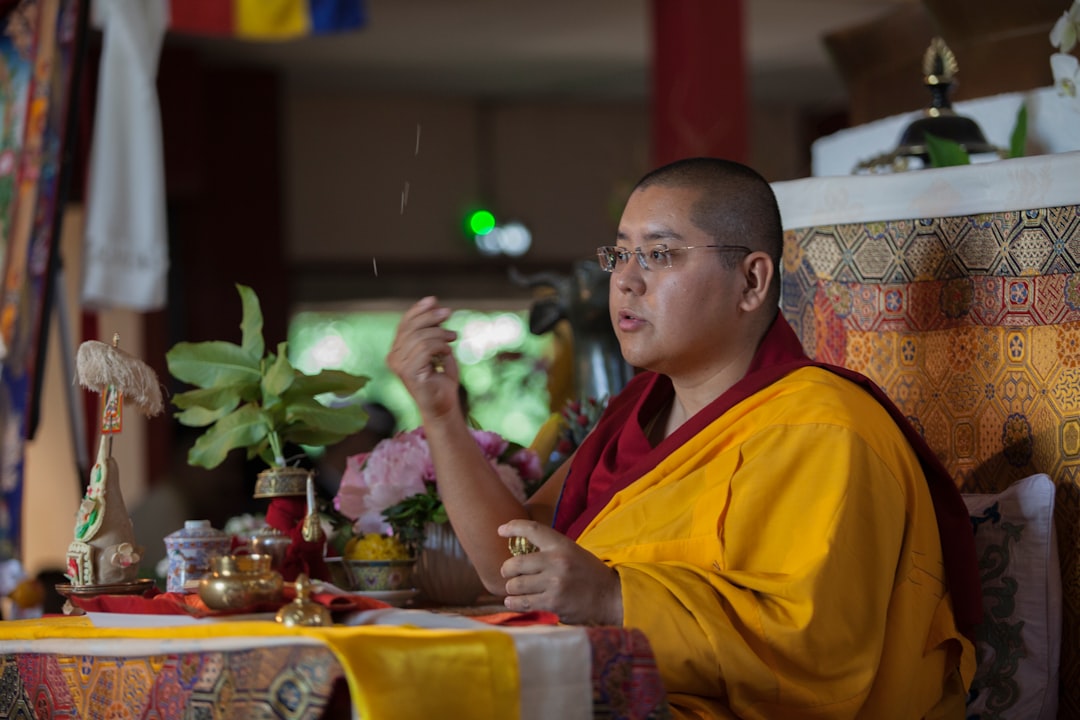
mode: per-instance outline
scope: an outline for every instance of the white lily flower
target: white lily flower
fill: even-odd
[[[1078,97],[1078,85],[1080,85],[1080,60],[1075,56],[1062,53],[1051,54],[1050,62],[1054,79],[1054,84],[1060,96],[1074,98]]]
[[[1062,14],[1053,27],[1050,34],[1050,41],[1053,47],[1058,48],[1064,53],[1069,53],[1076,44],[1080,30],[1080,0],[1075,0],[1069,10]]]

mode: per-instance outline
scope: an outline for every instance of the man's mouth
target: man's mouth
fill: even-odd
[[[620,310],[618,313],[618,321],[617,325],[620,330],[634,330],[644,325],[644,321],[636,314],[627,310]]]

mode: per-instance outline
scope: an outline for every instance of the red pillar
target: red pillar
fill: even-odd
[[[652,160],[658,166],[681,158],[709,155],[747,163],[749,154],[746,67],[744,51],[743,0],[652,0],[653,39]]]

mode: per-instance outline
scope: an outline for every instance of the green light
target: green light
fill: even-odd
[[[495,227],[495,217],[491,212],[484,210],[478,210],[471,213],[468,219],[468,225],[471,232],[475,235],[485,235],[490,233]]]

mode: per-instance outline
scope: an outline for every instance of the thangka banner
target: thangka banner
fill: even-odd
[[[24,441],[43,317],[46,282],[57,227],[53,225],[58,205],[59,179],[80,4],[78,0],[21,0],[0,19],[0,111],[0,327],[0,555],[0,559],[20,556]]]
[[[356,30],[365,25],[365,0],[171,0],[169,31],[180,33],[226,36],[255,40],[277,40],[303,36],[335,33]]]

